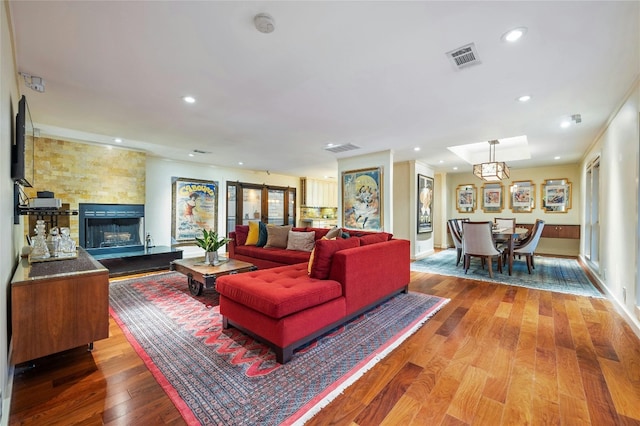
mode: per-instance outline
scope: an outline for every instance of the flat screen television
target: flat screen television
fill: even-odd
[[[14,181],[24,186],[32,187],[27,178],[27,174],[25,162],[27,142],[33,143],[34,133],[34,129],[26,99],[24,95],[20,99],[18,106],[18,112],[16,116],[15,137],[14,144],[12,145],[11,162],[11,176]],[[31,162],[30,169],[33,169],[33,162]]]

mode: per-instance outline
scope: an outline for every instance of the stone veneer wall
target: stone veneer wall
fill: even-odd
[[[33,161],[34,165],[33,188],[24,188],[29,198],[36,197],[36,192],[46,190],[54,192],[56,198],[70,205],[70,209],[77,210],[80,203],[145,204],[146,153],[115,148],[110,149],[105,145],[95,145],[40,137],[35,139]],[[78,243],[78,216],[70,216],[70,235]],[[30,165],[31,152],[27,152],[27,171]],[[25,226],[25,232],[33,233],[29,226]]]

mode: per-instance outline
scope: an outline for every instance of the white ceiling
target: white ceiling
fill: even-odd
[[[337,158],[392,149],[395,161],[416,159],[441,171],[470,171],[471,166],[446,147],[526,135],[531,159],[508,161],[514,169],[556,163],[578,163],[640,73],[640,3],[636,1],[510,2],[329,1],[325,2],[105,1],[10,1],[18,71],[44,78],[47,90],[40,94],[21,85],[35,123],[42,133],[109,144],[115,136],[125,139],[121,145],[143,149],[153,155],[222,166],[262,170],[299,176],[337,176]],[[462,70],[455,69],[445,53],[473,41],[482,63]],[[257,31],[252,18],[261,11],[274,16],[276,30],[268,35]],[[519,25],[529,28],[524,38],[514,45],[501,41],[501,34]],[[323,150],[327,143],[358,145],[360,149],[337,154]],[[581,113],[582,123],[563,130],[558,124],[564,117]],[[198,101],[188,106],[180,98],[188,93]],[[524,93],[533,96],[527,104],[515,99]],[[194,149],[212,153],[188,156]],[[501,161],[500,145],[496,146],[496,159]]]

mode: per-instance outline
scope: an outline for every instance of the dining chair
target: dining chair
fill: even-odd
[[[494,222],[497,228],[500,229],[508,228],[515,229],[516,225],[516,219],[514,218],[494,218]]]
[[[470,219],[468,218],[454,218],[456,219],[452,219],[455,226],[460,236],[462,235],[462,223],[470,221]]]
[[[534,252],[537,246],[542,232],[544,227],[544,220],[537,220],[532,231],[527,239],[523,242],[514,247],[513,253],[514,257],[523,255],[526,259],[528,271],[530,275],[533,268],[535,269],[533,257],[534,256]]]
[[[488,261],[489,268],[489,276],[493,279],[492,262],[493,257],[497,258],[498,266],[498,271],[502,273],[502,251],[496,248],[492,233],[492,223],[488,221],[486,222],[463,222],[463,232],[462,237],[465,275],[470,267],[470,258],[474,256]]]
[[[520,247],[521,246],[527,243],[533,236],[536,232],[541,223],[544,224],[544,220],[537,219],[535,223],[531,229],[526,235],[521,238],[514,241],[514,248]]]
[[[462,237],[461,232],[458,231],[456,221],[458,219],[449,219],[447,222],[448,227],[457,252],[456,266],[458,266],[462,256]]]

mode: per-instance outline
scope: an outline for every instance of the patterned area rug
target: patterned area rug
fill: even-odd
[[[487,269],[482,269],[480,258],[472,258],[470,268],[466,275],[462,266],[463,260],[456,268],[456,249],[450,249],[441,251],[412,263],[411,270],[415,271],[473,279],[492,282],[577,295],[600,298],[604,297],[600,291],[593,285],[576,259],[539,256],[534,257],[535,268],[529,275],[524,257],[520,260],[514,259],[512,276],[508,276],[508,266],[503,266],[503,273],[497,272],[496,260],[493,261],[494,271],[494,279],[490,278]]]
[[[418,293],[401,294],[295,352],[291,361],[284,365],[276,363],[273,351],[234,329],[222,330],[216,291],[208,290],[195,299],[189,293],[185,276],[174,271],[145,277],[112,282],[110,286],[110,313],[189,424],[238,425],[260,425],[301,424],[310,418],[416,330],[450,300]]]

